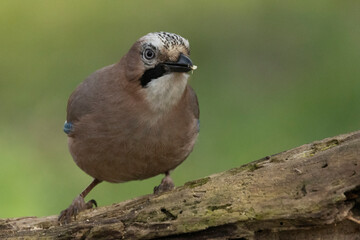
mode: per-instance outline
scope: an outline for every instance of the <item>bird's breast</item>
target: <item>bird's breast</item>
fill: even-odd
[[[191,152],[197,136],[197,120],[190,115],[185,114],[182,111],[169,114],[165,117],[156,116],[157,120],[150,114],[137,115],[133,112],[116,117],[114,113],[113,117],[96,124],[89,118],[87,125],[85,118],[78,127],[82,128],[79,134],[70,139],[69,144],[70,151],[77,165],[90,175],[101,180],[112,182],[122,182],[132,180],[148,178],[165,172],[173,169],[181,163]],[[87,133],[81,131],[87,128]]]

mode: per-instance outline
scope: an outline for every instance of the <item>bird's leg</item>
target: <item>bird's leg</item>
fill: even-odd
[[[86,203],[84,199],[91,190],[97,185],[102,182],[102,181],[95,178],[91,183],[80,195],[76,197],[67,209],[63,210],[60,214],[58,218],[58,221],[62,223],[67,223],[71,222],[71,217],[74,216],[75,221],[76,219],[76,215],[80,212],[86,209],[91,209],[94,204],[97,208],[97,204],[96,201],[92,199]]]
[[[159,194],[168,191],[172,190],[174,187],[175,186],[173,181],[170,176],[169,172],[168,170],[165,174],[165,176],[162,180],[160,185],[155,187],[154,188],[154,194]]]

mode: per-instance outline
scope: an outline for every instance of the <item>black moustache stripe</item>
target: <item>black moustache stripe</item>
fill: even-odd
[[[152,81],[154,79],[156,79],[166,74],[167,72],[164,65],[160,64],[158,64],[153,68],[146,70],[140,79],[140,83],[143,88],[147,87],[148,83]]]

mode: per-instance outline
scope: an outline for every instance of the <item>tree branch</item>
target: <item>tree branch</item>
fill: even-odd
[[[9,219],[0,219],[0,238],[25,238],[29,239],[50,238],[64,239],[73,238],[78,239],[93,238],[116,239],[152,239],[156,238],[171,239],[220,239],[229,238],[252,239],[306,239],[320,237],[327,239],[351,239],[360,235],[360,131],[329,138],[308,144],[258,160],[234,169],[190,182],[172,191],[159,195],[148,195],[109,206],[101,207],[81,213],[74,222],[66,225],[58,225],[57,216],[41,217],[29,217]]]

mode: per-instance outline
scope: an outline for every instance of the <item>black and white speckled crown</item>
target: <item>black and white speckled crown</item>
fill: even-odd
[[[169,49],[173,48],[177,46],[183,46],[188,49],[189,49],[189,44],[188,40],[174,33],[162,32],[153,32],[155,33],[150,33],[141,38],[141,40],[150,42],[154,45],[158,47],[162,46],[163,47],[167,49]]]

